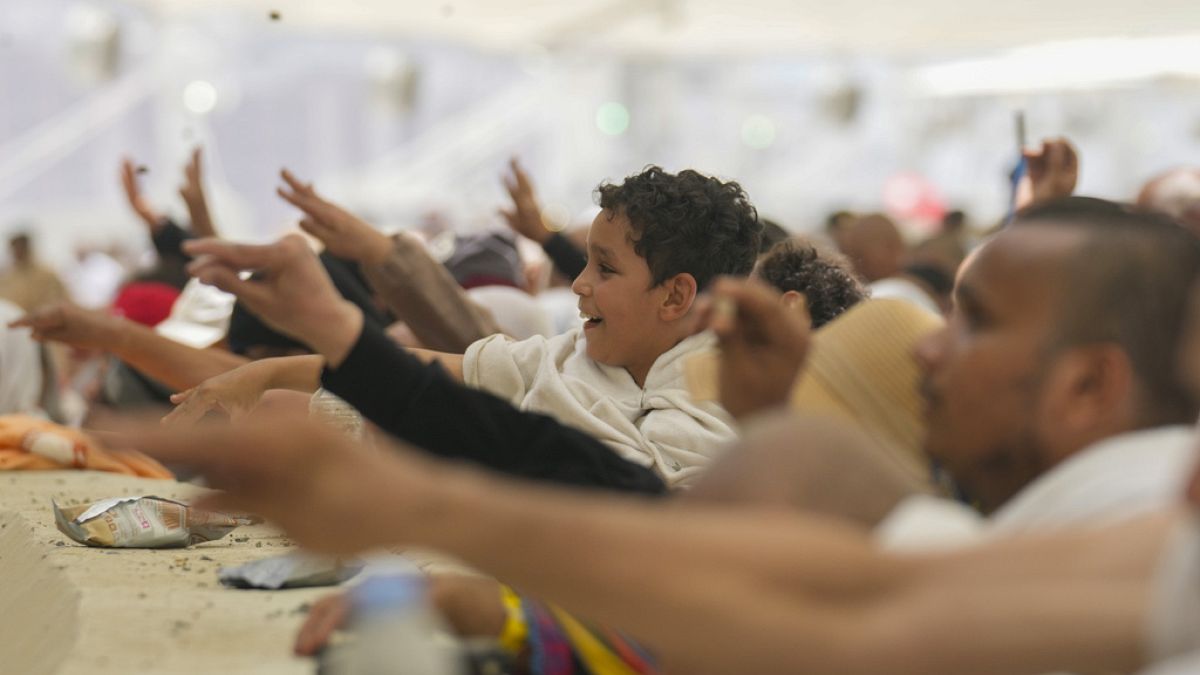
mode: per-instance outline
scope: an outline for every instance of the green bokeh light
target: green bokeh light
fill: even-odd
[[[630,122],[630,115],[628,110],[623,104],[616,102],[606,102],[597,109],[596,116],[596,125],[602,133],[613,136],[621,135],[628,129]]]

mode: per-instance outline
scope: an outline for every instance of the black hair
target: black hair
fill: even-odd
[[[754,272],[755,275],[781,292],[796,291],[805,295],[813,328],[818,328],[832,320],[868,296],[868,292],[855,276],[848,263],[841,255],[820,249],[808,241],[798,238],[792,238],[779,243],[761,258]]]
[[[765,254],[778,244],[783,241],[787,240],[790,236],[787,230],[773,220],[765,218],[759,218],[762,225],[760,236],[759,252],[760,256]]]
[[[1190,291],[1200,275],[1200,240],[1172,219],[1121,204],[1087,197],[1068,197],[1021,211],[1013,227],[1063,227],[1082,234],[1082,244],[1065,263],[1066,280],[1061,289],[1059,325],[1054,346],[1061,348],[1105,341],[1119,345],[1127,354],[1144,395],[1140,421],[1147,426],[1195,422],[1199,405],[1182,380],[1176,359],[1181,350]]]
[[[734,181],[725,182],[688,169],[673,175],[656,166],[649,166],[639,174],[628,177],[620,184],[603,183],[596,190],[599,206],[610,213],[623,215],[629,222],[633,231],[631,238],[635,252],[647,260],[654,286],[679,273],[692,274],[701,290],[719,275],[747,276],[753,268],[758,252],[761,226],[754,208],[740,185]]]

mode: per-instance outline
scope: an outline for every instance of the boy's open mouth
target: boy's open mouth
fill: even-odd
[[[588,314],[582,311],[580,313],[580,318],[584,320],[584,325],[585,329],[597,326],[602,322],[602,318]]]

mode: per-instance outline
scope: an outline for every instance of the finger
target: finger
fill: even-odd
[[[532,185],[527,174],[515,157],[511,164],[511,167],[516,181],[516,185],[522,194],[532,194]]]
[[[239,270],[251,270],[269,267],[279,258],[283,241],[265,245],[238,244],[213,238],[187,240],[182,246],[184,251],[195,258],[206,257],[225,266]]]
[[[281,176],[293,191],[305,196],[312,196],[315,194],[313,188],[312,183],[305,183],[296,178],[287,168],[281,169]]]
[[[8,328],[21,328],[25,327],[30,328],[36,331],[42,331],[62,327],[65,322],[63,309],[60,307],[53,308],[28,314],[8,324]]]
[[[162,418],[161,422],[164,426],[173,427],[188,427],[193,425],[201,419],[211,410],[215,407],[211,400],[204,400],[199,397],[192,397],[184,401]]]
[[[497,211],[504,219],[507,223],[509,227],[515,230],[517,229],[518,219],[515,212],[503,209],[498,209]]]
[[[324,597],[315,604],[309,614],[308,618],[298,634],[295,646],[296,654],[307,656],[313,655],[325,646],[333,632],[343,625],[349,613],[349,604],[343,594]]]
[[[328,244],[329,240],[334,236],[335,232],[334,228],[327,227],[324,223],[309,216],[306,216],[298,222],[299,227],[306,232]]]
[[[216,491],[210,493],[206,493],[190,501],[189,507],[194,509],[222,513],[258,514],[260,506],[257,500],[242,494],[223,491]]]
[[[192,275],[202,283],[215,287],[227,293],[234,295],[256,314],[261,315],[263,309],[271,306],[275,297],[273,293],[259,282],[241,279],[238,272],[225,267],[213,265],[201,268]]]
[[[189,399],[196,391],[195,387],[170,395],[170,400],[173,404],[178,405]]]
[[[744,280],[722,279],[714,286],[714,296],[719,299],[725,297],[736,306],[736,329],[764,338],[774,340],[793,337],[799,328],[792,319],[798,320],[798,316],[789,317],[783,306],[780,294],[772,288],[761,282],[754,280]]]

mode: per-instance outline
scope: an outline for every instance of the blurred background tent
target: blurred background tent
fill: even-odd
[[[671,169],[690,167],[741,180],[762,212],[798,231],[817,231],[833,209],[887,209],[918,228],[948,208],[965,209],[978,224],[999,218],[1007,207],[1007,175],[1015,159],[1014,110],[1026,111],[1030,140],[1066,133],[1078,146],[1084,161],[1080,192],[1133,198],[1140,183],[1162,169],[1200,158],[1200,12],[1194,0],[1005,0],[912,0],[901,3],[865,0],[451,0],[424,2],[405,0],[148,0],[132,1],[0,0],[0,228],[34,227],[44,259],[63,267],[79,245],[143,244],[118,190],[117,159],[128,153],[147,169],[142,179],[150,197],[180,216],[179,170],[193,144],[207,151],[209,195],[225,235],[266,240],[288,228],[296,213],[274,195],[277,170],[286,165],[385,229],[417,227],[436,217],[463,231],[500,225],[494,211],[504,200],[498,177],[508,156],[519,154],[532,171],[549,217],[566,224],[587,211],[595,183],[657,163]]]

